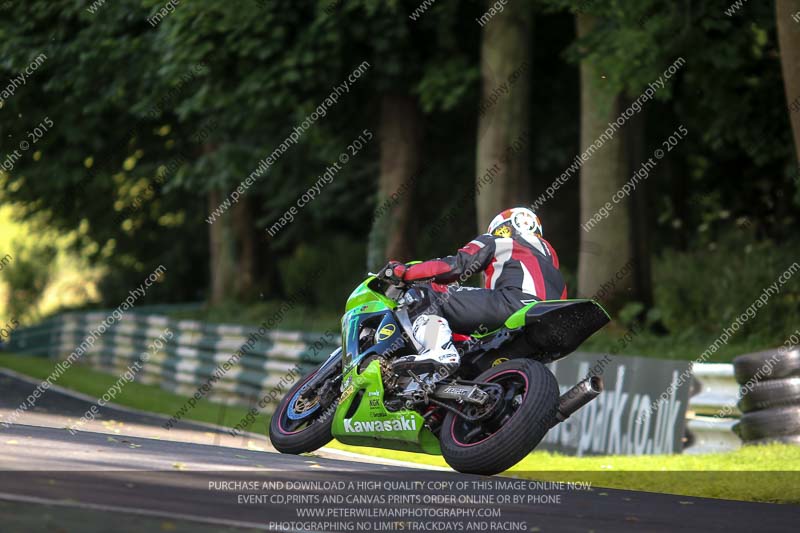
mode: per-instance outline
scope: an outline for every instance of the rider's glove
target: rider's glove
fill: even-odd
[[[396,261],[390,261],[381,271],[379,275],[393,285],[398,285],[402,283],[407,269],[406,264]]]

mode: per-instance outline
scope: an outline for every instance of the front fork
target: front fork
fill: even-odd
[[[312,378],[305,384],[301,390],[301,394],[304,394],[308,391],[314,390],[322,383],[327,380],[332,378],[336,371],[341,371],[340,366],[342,355],[342,349],[340,347],[330,354],[327,360],[323,364]]]

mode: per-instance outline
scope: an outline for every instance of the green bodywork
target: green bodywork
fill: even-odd
[[[332,429],[333,436],[342,443],[357,446],[370,446],[437,455],[441,454],[438,438],[424,425],[425,421],[419,413],[409,410],[402,410],[394,412],[387,411],[383,402],[384,394],[379,361],[373,360],[360,375],[354,367],[345,378],[345,382],[350,381],[350,385],[343,392],[333,420]],[[360,398],[360,403],[350,418],[345,418],[356,398]]]
[[[343,379],[344,388],[332,424],[332,434],[336,439],[345,444],[360,446],[372,446],[437,455],[441,454],[438,438],[425,425],[425,421],[419,413],[410,410],[388,411],[384,404],[384,393],[379,360],[372,360],[360,375],[357,364],[351,360],[352,345],[358,343],[357,316],[397,308],[397,303],[384,295],[370,289],[368,285],[374,278],[370,277],[355,289],[347,300],[346,311],[342,319]],[[360,402],[355,410],[351,409],[357,398]]]
[[[368,285],[375,277],[369,277],[353,291],[346,302],[345,313],[342,317],[341,322],[341,329],[342,333],[341,344],[344,356],[343,361],[343,368],[345,373],[349,371],[350,362],[347,348],[349,339],[357,338],[353,330],[356,326],[357,321],[353,319],[361,314],[365,314],[377,312],[389,309],[396,309],[397,303],[384,295],[369,288]],[[342,377],[346,379],[347,375]]]
[[[352,291],[346,302],[345,311],[348,312],[361,305],[367,304],[371,304],[375,302],[380,302],[388,308],[393,309],[397,307],[397,303],[393,300],[380,293],[374,291],[368,287],[368,284],[375,279],[372,275]]]
[[[568,300],[552,300],[536,301],[529,304],[515,312],[505,321],[504,326],[509,329],[514,329],[522,327],[526,325],[526,315],[529,310],[535,306],[546,303],[558,303],[562,304],[567,303],[592,302],[594,300],[586,299],[570,299]],[[608,314],[602,306],[595,302],[595,303],[608,317]]]
[[[570,299],[568,300],[551,300],[535,301],[518,310],[508,317],[504,323],[504,328],[509,329],[517,329],[526,325],[526,313],[532,308],[537,305],[545,303],[574,303],[592,301],[588,299]],[[484,338],[493,335],[503,328],[499,328],[494,330],[486,332],[481,332],[477,331],[472,333],[471,336],[477,338]],[[608,315],[606,311],[598,303],[597,305]]]
[[[343,383],[341,397],[333,418],[332,435],[342,443],[357,446],[371,446],[438,455],[442,454],[438,439],[426,426],[423,417],[415,411],[405,409],[393,412],[387,410],[384,404],[384,393],[380,362],[376,359],[371,361],[360,375],[358,371],[362,358],[368,355],[359,352],[359,324],[361,320],[371,320],[370,315],[380,315],[397,307],[395,301],[371,289],[368,285],[374,278],[370,277],[355,289],[347,300],[346,311],[342,319],[342,353]],[[524,327],[528,320],[528,312],[537,305],[554,304],[566,305],[592,301],[584,299],[571,300],[539,301],[530,303],[507,318],[502,329],[516,329]],[[500,330],[486,333],[472,333],[475,338],[487,337]],[[544,307],[541,314],[547,314],[548,310]]]

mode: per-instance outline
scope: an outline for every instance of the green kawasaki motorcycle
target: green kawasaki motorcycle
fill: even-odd
[[[508,317],[503,327],[495,331],[452,336],[461,357],[461,366],[452,376],[432,384],[427,375],[392,369],[395,358],[418,353],[421,348],[412,334],[408,308],[415,283],[397,287],[379,275],[371,275],[350,294],[342,321],[342,347],[333,352],[325,362],[295,385],[280,402],[271,421],[269,434],[274,447],[282,453],[297,454],[317,450],[334,438],[348,445],[378,447],[440,455],[457,471],[490,476],[510,468],[533,450],[549,430],[600,394],[603,385],[600,377],[587,378],[559,397],[557,380],[543,364],[565,357],[610,320],[607,313],[596,301],[583,299],[533,302]]]

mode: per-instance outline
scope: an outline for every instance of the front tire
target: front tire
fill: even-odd
[[[442,425],[440,440],[442,453],[447,463],[454,469],[460,472],[484,475],[493,475],[506,470],[521,460],[537,446],[547,433],[555,416],[559,400],[558,384],[552,373],[541,363],[526,359],[517,359],[503,363],[480,374],[474,381],[498,383],[503,386],[505,393],[496,413],[489,418],[478,422],[468,422],[451,412],[447,414]]]
[[[310,402],[300,397],[300,389],[307,382],[320,370],[318,368],[300,380],[290,389],[280,402],[270,422],[269,435],[272,444],[279,452],[287,454],[298,454],[310,452],[319,449],[332,440],[331,430],[334,413],[338,404],[338,398],[325,408],[318,403],[316,407]]]

